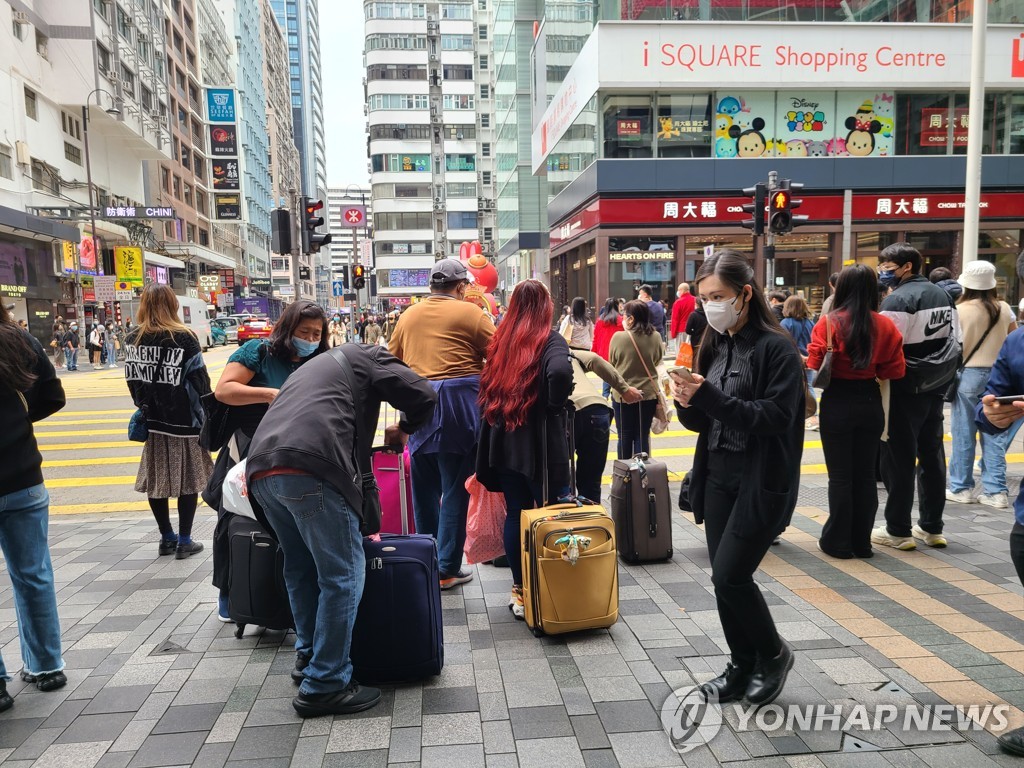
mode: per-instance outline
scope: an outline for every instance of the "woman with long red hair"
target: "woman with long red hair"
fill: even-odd
[[[573,375],[567,342],[552,328],[553,304],[546,285],[536,280],[526,280],[515,287],[505,316],[491,340],[480,382],[481,429],[476,469],[477,477],[488,490],[504,493],[507,510],[504,532],[505,551],[513,577],[513,586],[509,606],[516,618],[523,619],[522,570],[519,552],[520,514],[523,509],[532,509],[568,493],[570,483],[567,403],[573,387]]]

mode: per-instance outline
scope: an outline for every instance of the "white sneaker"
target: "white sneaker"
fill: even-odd
[[[111,365],[110,363],[107,367],[111,369],[114,369],[118,367],[117,365],[112,363]]]
[[[980,504],[992,507],[998,509],[1005,509],[1009,507],[1008,494],[1003,492],[992,494],[980,494],[977,501]]]
[[[513,587],[509,602],[509,608],[512,612],[515,618],[519,620],[525,620],[525,609],[522,590],[520,587]]]
[[[890,535],[885,524],[871,531],[871,539],[872,543],[897,549],[903,551],[907,551],[916,549],[916,544],[913,537],[901,537]]]
[[[945,493],[946,500],[949,501],[962,504],[973,504],[975,501],[972,491],[967,489],[955,492],[947,489]]]
[[[927,532],[918,525],[914,525],[912,529],[913,536],[922,540],[929,546],[937,548],[945,548],[947,545],[947,539],[941,534],[932,534]]]

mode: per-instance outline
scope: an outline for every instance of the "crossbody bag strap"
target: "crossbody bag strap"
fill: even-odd
[[[999,318],[998,314],[995,319],[991,323],[983,335],[969,355],[964,359],[959,367],[960,372],[964,369],[969,361],[984,343],[989,334],[998,322]]]
[[[652,376],[644,358],[637,344],[633,334],[631,331],[626,331],[643,366],[646,374],[649,380],[657,388],[657,383]]]
[[[824,316],[826,327],[827,337],[826,348],[827,352],[834,352],[833,334],[833,330],[828,313]]]
[[[343,350],[349,344],[343,344],[339,349],[339,353],[330,355],[342,370],[352,392],[354,411],[354,430],[352,454],[354,465],[361,478],[366,474],[363,467],[363,463],[360,459],[363,453],[360,449],[359,414],[360,410],[357,400],[358,396],[355,381],[354,371]]]

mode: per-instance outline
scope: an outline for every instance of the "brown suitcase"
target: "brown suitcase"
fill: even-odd
[[[526,622],[535,635],[564,633],[588,629],[611,627],[618,619],[618,580],[614,524],[602,506],[596,505],[578,507],[574,504],[560,504],[533,510],[522,510],[521,530],[523,577],[523,592]],[[578,561],[572,565],[564,559],[556,542],[569,533],[590,538],[590,546],[580,552]]]
[[[613,465],[611,499],[612,516],[615,522],[616,538],[619,554],[626,562],[637,563],[665,560],[673,556],[671,499],[669,492],[667,467],[664,462],[652,461],[647,454],[638,454],[629,460],[616,460]]]

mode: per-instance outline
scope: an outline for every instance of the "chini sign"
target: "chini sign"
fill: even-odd
[[[946,91],[969,88],[971,37],[970,25],[906,23],[786,23],[784,37],[777,22],[726,23],[601,22],[597,24],[539,121],[532,137],[532,171],[537,174],[558,142],[600,89],[683,89],[687,92],[742,88],[749,90],[897,90],[904,88]],[[984,81],[989,89],[1019,89],[1024,83],[1024,45],[1020,25],[988,25]]]

